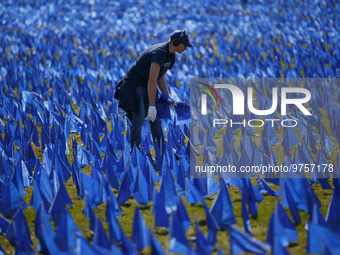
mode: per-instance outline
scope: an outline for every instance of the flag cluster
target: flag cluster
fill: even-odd
[[[216,5],[215,1],[186,1],[181,8],[175,3],[163,1],[101,1],[97,0],[74,2],[49,1],[37,4],[34,0],[0,2],[0,195],[0,231],[15,248],[18,254],[99,254],[137,254],[150,246],[153,254],[166,254],[154,230],[163,226],[170,232],[166,251],[183,254],[210,254],[215,250],[223,254],[218,238],[218,232],[228,230],[231,255],[247,252],[258,254],[289,254],[285,248],[299,239],[295,226],[302,223],[300,211],[308,212],[307,231],[307,253],[340,254],[340,190],[339,175],[340,155],[334,163],[326,159],[338,148],[340,140],[340,114],[339,103],[340,89],[337,79],[322,80],[304,84],[313,94],[309,106],[313,116],[304,116],[294,108],[289,109],[289,118],[298,120],[298,129],[286,127],[279,135],[279,127],[274,125],[273,129],[263,128],[260,147],[252,140],[257,133],[250,127],[227,128],[222,136],[222,154],[218,157],[218,146],[213,137],[220,131],[208,125],[211,117],[228,116],[241,123],[241,118],[231,116],[231,95],[226,92],[221,96],[223,105],[221,111],[214,110],[210,116],[203,116],[196,109],[198,105],[188,105],[190,94],[188,86],[192,77],[276,78],[339,78],[339,3],[329,2],[288,0],[284,5],[275,2],[263,6],[262,1],[253,0],[244,5],[229,0]],[[167,103],[160,100],[157,106],[163,122],[165,141],[153,141],[147,120],[142,129],[141,151],[134,147],[130,155],[130,122],[123,114],[113,96],[116,85],[140,53],[152,44],[168,40],[173,28],[182,28],[183,24],[196,46],[179,56],[173,69],[168,72],[167,80],[171,87],[171,94],[179,103],[171,110]],[[331,187],[328,174],[314,172],[308,179],[301,175],[287,176],[268,174],[244,178],[216,176],[204,174],[199,178],[191,178],[189,165],[197,163],[194,155],[201,154],[210,165],[218,163],[225,165],[277,165],[278,157],[272,147],[279,143],[284,148],[284,164],[312,164],[319,165],[335,163]],[[258,211],[266,195],[281,197],[270,217],[266,241],[259,241],[254,234],[250,217],[258,218]],[[75,206],[66,184],[75,185],[77,199],[84,200],[83,212],[94,234],[90,243],[70,214],[70,207]],[[267,109],[272,103],[270,97],[273,84],[248,81],[237,85],[242,89],[254,87],[258,109]],[[131,236],[127,236],[121,224],[123,211],[122,206],[132,199],[136,201]],[[319,182],[323,189],[332,189],[333,193],[326,217],[320,213],[321,203],[311,186]],[[208,236],[203,235],[200,221],[187,213],[187,204],[203,206]],[[229,189],[231,184],[241,192],[241,222],[236,222],[237,216]],[[151,208],[154,226],[149,227],[139,207],[152,204]],[[29,206],[35,210],[35,228],[30,229],[24,212]],[[242,137],[239,148],[235,148],[235,131],[240,128]],[[105,218],[100,218],[95,209],[105,204]],[[32,238],[33,231],[40,244],[34,250]],[[32,190],[29,205],[25,201],[28,189]],[[190,228],[194,230],[195,238],[188,238],[187,234]],[[267,119],[283,119],[276,112]],[[206,203],[206,198],[215,195],[211,206]],[[253,183],[252,177],[257,177],[257,188]],[[190,110],[195,124],[190,124]],[[90,174],[85,173],[84,167],[89,167]],[[323,121],[326,114],[330,124]],[[247,118],[258,118],[247,113]],[[0,253],[4,253],[0,243]]]

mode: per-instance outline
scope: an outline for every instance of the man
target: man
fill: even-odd
[[[131,152],[135,144],[139,148],[141,140],[141,129],[143,125],[145,117],[150,121],[150,126],[153,138],[159,142],[164,139],[163,133],[160,120],[156,120],[157,111],[155,106],[157,94],[157,85],[161,92],[167,95],[172,102],[173,107],[176,105],[175,99],[170,96],[165,79],[166,72],[173,67],[175,60],[175,52],[180,54],[185,51],[188,47],[194,47],[189,40],[189,35],[183,30],[175,30],[170,36],[169,41],[151,46],[140,55],[116,87],[116,91],[114,96],[119,102],[119,107],[123,109],[127,114],[127,116],[132,123],[130,135]]]

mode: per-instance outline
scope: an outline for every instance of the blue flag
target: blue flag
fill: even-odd
[[[270,250],[270,246],[248,235],[240,229],[235,225],[231,225],[228,229],[229,230],[230,242],[230,254],[238,254],[247,252],[251,253],[260,254],[265,254]]]
[[[124,203],[128,200],[130,196],[133,192],[134,188],[134,181],[131,169],[131,165],[130,164],[127,168],[123,177],[123,179],[120,185],[117,201],[119,204],[120,205]]]
[[[211,246],[201,230],[200,231],[199,224],[197,217],[195,217],[195,223],[196,241],[196,254],[199,255],[206,255],[211,254],[213,250],[213,246]]]
[[[134,218],[132,232],[132,241],[136,246],[139,251],[142,251],[143,249],[151,244],[149,231],[145,221],[140,213],[138,203],[135,208]]]
[[[30,245],[29,240],[26,239],[18,225],[14,223],[13,229],[14,228],[13,233],[14,231],[14,237],[16,241],[15,244],[16,244],[15,251],[16,254],[27,254],[34,255],[34,253]]]
[[[115,216],[115,217],[119,217],[122,213],[123,212],[121,208],[118,203],[116,198],[112,191],[111,186],[106,182],[104,182],[104,187],[106,190],[106,194],[108,194],[107,201],[107,208],[111,208],[110,209]]]
[[[12,221],[9,225],[6,231],[6,236],[9,242],[15,245],[18,240],[16,240],[16,232],[15,234],[16,227],[19,228],[20,228],[22,236],[24,237],[29,244],[33,244],[30,234],[30,230],[25,216],[21,207],[19,207]]]
[[[266,242],[272,246],[273,248],[274,242],[280,242],[280,244],[284,247],[288,246],[289,245],[289,241],[295,241],[296,243],[298,233],[296,232],[294,227],[290,221],[279,201],[277,199],[277,204],[276,208],[271,217],[268,230]]]
[[[153,182],[150,183],[150,180],[146,180],[145,176],[140,168],[145,166],[145,164],[143,164],[138,167],[138,170],[135,184],[133,197],[139,204],[143,205],[147,205],[151,200],[152,191],[153,187]],[[146,158],[145,156],[144,159],[143,158],[142,162],[145,162]]]
[[[186,233],[188,229],[192,224],[189,217],[185,207],[180,197],[181,196],[177,196],[177,209],[176,213],[181,221],[183,225],[184,232]]]
[[[92,255],[103,254],[100,252],[104,252],[104,251],[94,247],[86,240],[84,236],[76,232],[73,236],[74,244],[75,244],[72,251],[70,251],[70,253],[75,254],[85,254]],[[104,250],[107,252],[110,252],[106,250]],[[120,254],[118,253],[113,253],[116,254]]]
[[[123,253],[124,254],[128,254],[135,255],[139,254],[138,252],[134,247],[126,235],[122,228],[120,228],[121,234],[121,246]]]
[[[162,176],[161,184],[160,185],[160,189],[159,193],[162,199],[164,199],[164,203],[167,213],[170,213],[177,210],[177,195],[175,187],[175,181],[169,169],[166,167]]]
[[[114,212],[111,208],[111,199],[109,196],[106,208],[106,213],[105,211],[106,217],[106,221],[108,225],[109,229],[110,238],[110,242],[117,243],[121,241],[121,234],[120,227],[116,218],[116,216]]]
[[[268,184],[262,177],[258,175],[257,180],[257,188],[261,194],[265,194],[273,196],[277,196],[276,191],[269,186]]]
[[[332,250],[336,253],[334,254],[339,254],[340,250],[340,239],[339,235],[335,234],[329,229],[321,225],[315,224],[315,223],[309,225],[307,241],[307,251],[308,253],[319,254],[324,254],[325,249],[324,251],[325,246],[332,247]]]
[[[187,202],[191,204],[192,205],[202,202],[204,200],[202,195],[201,194],[191,182],[190,179],[187,178],[186,181],[187,187],[186,194],[186,198]]]
[[[326,216],[326,220],[330,227],[333,231],[334,232],[338,233],[338,232],[340,228],[340,217],[339,213],[340,209],[340,196],[339,192],[334,191],[332,195],[331,201],[328,207],[327,215]]]
[[[296,202],[295,202],[292,194],[289,187],[288,182],[285,182],[285,184],[284,188],[288,204],[289,204],[290,211],[293,219],[296,224],[301,224],[301,220],[297,206]]]
[[[277,201],[277,209],[278,217],[284,229],[283,233],[280,233],[280,235],[286,235],[288,239],[289,240],[293,242],[297,242],[298,234],[298,233],[290,219],[286,213],[284,209],[278,200]]]
[[[42,201],[43,203],[45,210],[48,210],[50,206],[50,204],[43,193],[41,192],[37,182],[34,178],[33,180],[33,190],[31,199],[30,204],[30,206],[34,208],[37,211],[41,204]]]
[[[120,161],[116,161],[112,154],[110,152],[106,152],[102,162],[101,168],[104,173],[105,173],[105,177],[109,182],[111,186],[112,187],[117,190],[119,189],[119,182],[116,175],[115,171],[117,168],[118,162]]]
[[[230,225],[235,224],[236,220],[233,212],[233,208],[232,202],[230,198],[228,190],[225,184],[222,180],[221,183],[221,188],[219,192],[215,198],[210,210],[211,213],[215,218],[217,222],[221,229],[223,229]]]
[[[170,238],[168,247],[168,251],[170,252],[184,254],[188,254],[190,247],[183,228],[181,221],[176,213],[172,212],[171,214],[170,229]]]
[[[93,209],[92,204],[88,197],[87,191],[85,191],[85,211],[84,209],[85,218],[88,218],[90,221],[90,228],[93,232],[95,229],[95,224],[96,218],[95,213]]]
[[[7,229],[10,224],[10,222],[2,216],[0,214],[0,234],[5,234],[5,233]]]
[[[166,255],[165,251],[163,250],[162,246],[155,235],[153,230],[152,228],[150,232],[151,242],[151,255]]]
[[[12,181],[13,180],[8,180],[5,185],[5,187],[1,197],[0,204],[0,210],[5,217],[8,218],[12,217],[16,212],[21,205],[23,210],[27,208],[28,207],[26,203],[20,194]]]
[[[208,228],[208,242],[212,245],[210,246],[214,246],[217,241],[216,235],[219,230],[221,229],[217,221],[214,216],[214,215],[211,214],[208,207],[204,201],[204,199],[202,203],[205,211],[207,224]]]
[[[252,233],[251,227],[249,215],[246,206],[246,202],[244,196],[246,195],[244,191],[242,194],[242,200],[241,211],[243,222],[244,228],[247,233],[253,236],[253,231]]]
[[[41,252],[44,254],[61,254],[60,250],[54,242],[55,234],[54,230],[50,221],[43,205],[41,204],[37,210],[37,212],[35,220],[35,234],[37,238],[40,242],[39,244]]]
[[[169,218],[165,208],[164,200],[160,194],[156,189],[154,189],[153,200],[153,205],[152,212],[155,216],[155,226],[158,227],[162,227],[169,228]]]
[[[177,122],[176,120],[177,125],[179,125],[186,124],[190,122],[190,107],[187,103],[183,102],[177,102],[177,106],[175,108],[177,115]]]
[[[93,239],[93,245],[96,249],[98,247],[99,249],[104,251],[107,252],[109,251],[111,247],[103,226],[101,221],[99,217],[97,216],[96,215],[95,222],[95,227]]]
[[[66,208],[66,205],[73,206],[73,204],[71,200],[63,183],[61,181],[60,184],[57,194],[56,194],[52,203],[49,209],[48,213],[51,214],[54,222],[55,226],[59,226],[60,221],[63,213]]]
[[[54,241],[58,248],[63,252],[72,253],[75,243],[74,245],[73,235],[76,234],[83,236],[83,235],[74,221],[67,209],[63,211],[58,229],[55,236]]]

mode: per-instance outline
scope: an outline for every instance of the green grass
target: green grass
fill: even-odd
[[[274,210],[277,197],[265,196],[265,200],[258,204],[258,218],[252,217],[250,219],[254,237],[262,241],[266,240],[270,217]],[[87,240],[91,242],[93,237],[93,233],[90,229],[90,225],[89,220],[84,217],[84,200],[77,197],[77,191],[72,181],[72,177],[64,184],[73,202],[74,206],[68,208],[71,215]],[[154,227],[154,217],[151,212],[152,206],[152,202],[146,206],[140,206],[140,211],[144,218],[149,228],[154,228],[157,237],[166,251],[167,251],[169,239],[169,234],[168,230],[164,228]],[[300,211],[302,222],[300,225],[296,225],[299,235],[297,243],[293,243],[286,249],[292,254],[306,254],[306,243],[307,233],[304,226],[308,219],[308,213]],[[136,202],[134,199],[130,198],[128,202],[122,205],[123,212],[119,219],[121,226],[129,238],[132,234],[133,219]],[[207,236],[207,228],[205,212],[201,204],[191,205],[186,203],[185,196],[183,200],[192,223],[197,216],[200,228]],[[231,199],[234,205],[233,209],[238,226],[243,230],[243,223],[241,215],[241,193],[233,186],[229,191]],[[332,192],[329,190],[323,190],[319,184],[314,184],[313,187],[322,205],[321,212],[325,217]],[[24,211],[31,232],[32,243],[35,250],[39,242],[35,235],[35,212],[33,208],[30,207]],[[324,110],[323,111],[324,117],[322,121],[336,146],[332,151],[328,158],[329,162],[336,162],[336,154],[339,149],[339,146],[336,140],[331,134],[329,127],[329,121]],[[217,239],[226,254],[230,253],[228,230],[223,230],[218,232]],[[0,235],[0,241],[6,253],[6,254],[15,254],[15,247],[9,243],[4,235]],[[105,221],[105,204],[101,204],[94,212],[99,216],[108,235],[108,227]],[[70,151],[68,158],[70,165],[73,161],[72,150],[72,136],[74,136],[78,144],[82,145],[79,134],[71,134],[68,143]],[[277,163],[281,164],[283,157],[283,148],[278,144],[271,146],[280,159]],[[24,198],[27,204],[30,203],[33,187],[26,188],[26,195]],[[238,147],[242,138],[239,130],[235,132],[236,141],[233,146]],[[41,149],[36,147],[32,144],[35,154],[42,161],[42,153]],[[194,226],[191,226],[186,234],[188,238],[195,236]],[[204,199],[210,208],[216,195]],[[217,144],[221,143],[222,135],[222,130],[216,137]],[[150,246],[142,251],[142,254],[149,254],[151,251]],[[90,175],[90,169],[88,165],[83,170],[85,173]],[[261,137],[255,137],[255,142],[259,146]],[[283,132],[282,127],[278,135],[280,140]],[[222,155],[221,146],[217,146],[220,148],[217,155]],[[256,129],[259,134],[263,131],[261,127]],[[291,217],[288,207],[285,212]],[[270,184],[276,190],[279,188]],[[37,131],[42,132],[39,126]],[[118,191],[114,190],[116,197]],[[159,182],[155,185],[158,189]],[[255,179],[251,180],[255,185]],[[291,150],[295,151],[296,147]],[[77,107],[73,106],[77,111]],[[317,155],[313,155],[314,159]],[[111,129],[110,125],[107,126]],[[52,218],[51,222],[53,226]]]

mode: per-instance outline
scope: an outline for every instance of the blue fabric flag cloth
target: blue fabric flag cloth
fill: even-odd
[[[164,255],[166,254],[161,245],[159,241],[155,235],[153,229],[151,229],[150,232],[151,240],[152,254],[159,255]]]
[[[170,238],[168,247],[168,251],[170,252],[184,254],[188,254],[191,248],[185,234],[183,227],[179,218],[177,214],[173,212],[171,213],[170,234]]]
[[[132,232],[132,241],[136,246],[138,250],[138,251],[142,251],[143,249],[151,244],[150,234],[148,228],[144,219],[140,212],[139,207],[139,205],[136,205],[135,209],[133,225]]]
[[[188,103],[184,102],[177,102],[177,107],[176,105],[175,110],[177,115],[177,119],[176,121],[177,125],[181,125],[185,124],[190,123],[190,106]]]
[[[230,254],[239,254],[248,252],[250,253],[261,254],[265,254],[270,250],[270,246],[269,245],[258,240],[252,237],[244,232],[235,225],[231,225],[228,229],[229,230],[230,240],[230,244],[231,250]]]
[[[169,105],[173,104],[171,100],[167,94],[161,93],[156,103],[156,107],[157,113],[156,119],[158,120],[162,119],[167,120],[171,120],[170,108]]]

